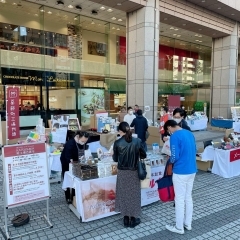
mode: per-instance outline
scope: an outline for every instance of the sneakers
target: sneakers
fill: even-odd
[[[168,225],[166,225],[166,229],[172,232],[180,234],[184,234],[184,229],[177,229],[176,226]]]
[[[190,224],[189,226],[184,224],[184,228],[188,230],[188,231],[192,230],[192,228]]]

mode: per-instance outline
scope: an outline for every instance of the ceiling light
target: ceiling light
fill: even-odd
[[[112,27],[113,31],[115,28],[116,27]]]
[[[102,10],[104,10],[107,9],[103,6],[99,8]]]
[[[235,15],[233,12],[231,15]]]
[[[59,0],[60,1],[56,1],[56,5],[60,5],[63,6],[64,4],[64,2]]]
[[[38,16],[38,14],[33,14],[36,16]]]
[[[176,36],[178,34],[173,34],[173,36]]]
[[[177,35],[177,37],[181,37],[181,35]]]
[[[123,4],[121,3],[117,3],[118,6],[121,6]]]
[[[43,9],[41,9],[40,12],[45,12],[45,10]]]
[[[116,17],[113,17],[110,19],[115,20],[116,20]]]
[[[74,19],[75,21],[78,20],[76,16]]]
[[[111,9],[106,10],[109,12],[110,12],[114,11]]]
[[[98,15],[98,11],[94,10],[93,10],[90,12],[94,15]]]
[[[6,3],[6,0],[0,0],[1,3]]]
[[[222,7],[218,7],[219,11],[221,8]]]
[[[70,4],[69,6],[68,4],[68,8],[72,8],[70,9],[74,8],[74,6]]]
[[[124,21],[122,19],[118,19],[119,22]]]
[[[50,11],[46,12],[49,14],[52,14],[52,12]]]
[[[18,4],[14,2],[12,5],[16,5]]]
[[[82,9],[83,8],[79,5],[76,5],[75,7],[76,9],[81,11]]]
[[[185,22],[184,24],[181,25],[186,26]]]
[[[91,25],[92,23],[92,25],[96,23],[92,20]]]
[[[202,0],[202,2],[205,2],[205,0]]]
[[[173,30],[178,31],[178,29],[176,28]]]
[[[120,29],[121,28],[117,28],[118,32]]]

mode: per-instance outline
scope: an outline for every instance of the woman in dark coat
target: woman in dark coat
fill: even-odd
[[[140,224],[141,206],[141,196],[140,181],[138,177],[138,173],[137,169],[139,158],[146,158],[146,153],[143,147],[139,138],[132,138],[132,134],[128,122],[121,122],[119,126],[119,133],[121,138],[115,141],[113,149],[113,160],[118,163],[118,169],[116,190],[116,194],[115,211],[121,213],[124,217],[124,226],[133,228],[139,224]]]
[[[60,158],[62,166],[62,176],[64,179],[64,175],[66,171],[69,171],[69,163],[72,161],[70,160],[77,161],[86,153],[84,151],[88,149],[88,147],[86,144],[87,140],[88,142],[89,134],[86,132],[78,131],[75,136],[75,137],[71,139],[65,144],[64,149],[62,153]],[[68,187],[65,193],[66,202],[70,204],[72,201],[72,199],[75,194],[74,189],[72,189],[72,197],[70,194],[70,190]]]

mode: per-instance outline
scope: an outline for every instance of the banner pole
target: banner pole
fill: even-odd
[[[7,109],[8,99],[6,95],[7,93],[7,88],[8,88],[6,84],[5,87],[5,97],[6,107],[5,105],[6,109],[6,145],[8,145],[8,113]]]

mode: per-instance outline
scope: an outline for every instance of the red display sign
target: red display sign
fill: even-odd
[[[238,149],[230,151],[230,162],[232,162],[240,160],[240,149]]]
[[[6,87],[6,102],[7,108],[6,106],[7,116],[7,131],[8,135],[7,137],[9,140],[18,138],[20,137],[19,120],[19,87]]]
[[[168,106],[169,112],[173,112],[173,110],[180,107],[180,95],[169,95],[168,98]]]

